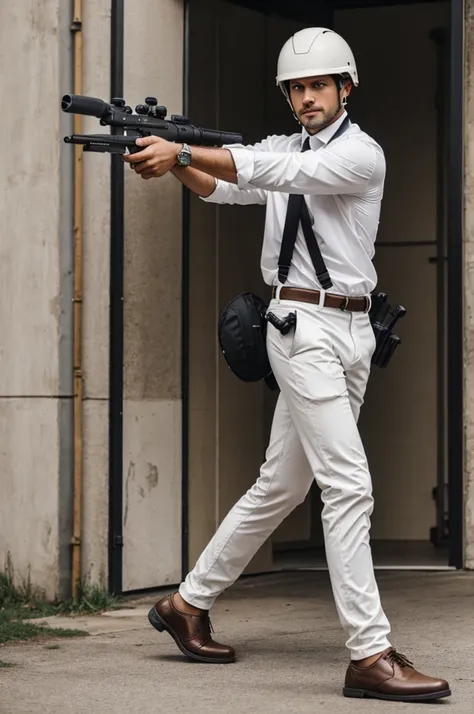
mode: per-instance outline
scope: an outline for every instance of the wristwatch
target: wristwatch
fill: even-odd
[[[177,157],[177,164],[180,166],[188,166],[191,164],[192,156],[190,148],[186,143],[184,143],[182,149],[179,153]]]

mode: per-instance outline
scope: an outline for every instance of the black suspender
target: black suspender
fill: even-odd
[[[327,290],[333,285],[322,256],[317,239],[312,227],[308,208],[303,195],[290,193],[278,264],[278,278],[281,283],[285,283],[288,277],[298,230],[298,226],[300,219],[306,243],[318,280],[323,289]],[[351,124],[347,115],[339,128],[327,143],[328,144],[346,131]],[[310,150],[309,136],[303,144],[302,151]]]

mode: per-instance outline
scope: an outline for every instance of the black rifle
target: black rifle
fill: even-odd
[[[166,120],[167,108],[159,105],[155,97],[147,97],[144,104],[135,106],[135,115],[123,98],[113,98],[110,104],[100,99],[81,95],[64,95],[61,102],[62,111],[69,113],[93,116],[99,118],[101,126],[111,126],[113,134],[70,135],[63,139],[67,143],[84,145],[84,151],[105,152],[113,154],[135,153],[144,149],[136,145],[137,138],[153,135],[171,142],[186,143],[197,146],[219,146],[242,143],[242,138],[240,134],[196,127],[184,116],[172,115],[170,120]]]

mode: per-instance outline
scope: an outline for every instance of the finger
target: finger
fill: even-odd
[[[157,166],[155,161],[153,160],[148,160],[135,165],[135,169],[136,173],[142,174],[144,171],[148,171],[147,172],[156,170]]]
[[[134,164],[138,163],[143,160],[141,157],[142,152],[138,152],[131,154],[123,155],[123,160],[131,165],[133,169]]]
[[[144,150],[130,154],[128,158],[129,163],[139,163],[147,160],[152,158],[155,154],[155,150],[153,146],[148,146]]]
[[[141,147],[147,147],[153,144],[162,143],[160,142],[166,141],[165,140],[159,137],[152,135],[153,136],[141,137],[136,140],[136,144]]]
[[[149,167],[146,167],[141,173],[142,178],[143,177],[150,178],[155,178],[160,177],[162,174],[163,176],[162,172],[159,167],[153,166]]]

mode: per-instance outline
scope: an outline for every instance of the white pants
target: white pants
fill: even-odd
[[[323,508],[322,517],[327,561],[338,616],[348,638],[346,644],[354,661],[379,653],[390,645],[388,638],[390,627],[382,608],[374,575],[369,536],[370,518],[373,508],[372,486],[365,453],[358,431],[357,422],[365,391],[375,344],[373,332],[367,313],[354,313],[298,302],[273,300],[268,309],[283,319],[290,311],[297,311],[296,329],[284,336],[269,323],[267,338],[269,360],[281,390],[274,416],[270,441],[258,480],[230,511],[180,588],[180,593],[184,600],[196,607],[209,610],[218,596],[235,581],[264,542],[291,511],[305,499],[314,477],[322,493]]]

